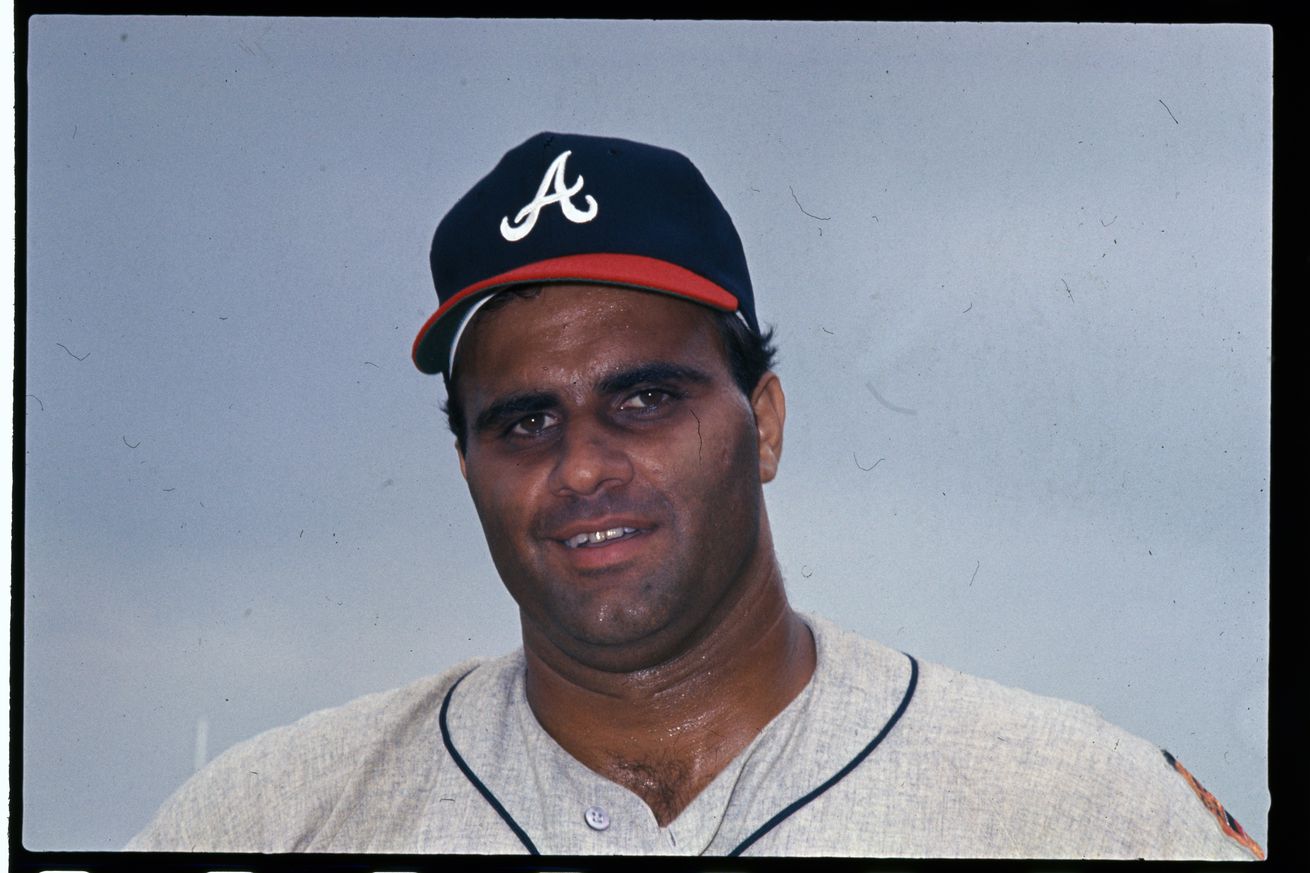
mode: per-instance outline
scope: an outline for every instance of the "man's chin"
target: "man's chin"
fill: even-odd
[[[554,646],[574,661],[596,670],[628,673],[653,668],[682,654],[686,642],[668,615],[642,610],[619,613],[599,612],[585,618],[576,615],[556,618],[552,629],[546,635]]]

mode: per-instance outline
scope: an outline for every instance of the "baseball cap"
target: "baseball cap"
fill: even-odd
[[[738,314],[753,332],[759,333],[752,288],[740,238],[726,210],[694,164],[679,152],[629,140],[543,131],[506,153],[492,171],[457,202],[437,225],[429,258],[439,305],[415,338],[411,357],[420,371],[450,375],[461,330],[480,304],[500,290],[526,283],[595,283],[665,293]]]

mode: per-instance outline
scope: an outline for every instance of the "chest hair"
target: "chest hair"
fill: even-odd
[[[642,798],[654,814],[658,823],[663,827],[673,821],[712,779],[713,774],[699,773],[685,762],[669,757],[658,756],[638,759],[611,757],[605,776]]]

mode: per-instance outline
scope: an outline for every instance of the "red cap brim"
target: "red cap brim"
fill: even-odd
[[[527,264],[468,286],[444,301],[418,332],[412,348],[412,356],[417,368],[426,373],[445,372],[453,355],[443,345],[453,341],[457,325],[445,330],[436,330],[439,323],[445,328],[448,317],[479,299],[510,285],[540,282],[573,282],[616,285],[674,295],[729,312],[738,310],[738,298],[717,284],[683,267],[658,259],[640,255],[599,253],[570,255]]]

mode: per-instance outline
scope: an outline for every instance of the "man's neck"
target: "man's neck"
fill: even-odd
[[[673,820],[809,682],[815,667],[815,645],[809,629],[787,602],[780,575],[775,568],[763,586],[742,596],[691,649],[663,664],[628,674],[591,669],[525,635],[527,699],[538,721],[561,746],[586,767],[642,796],[662,827]]]

